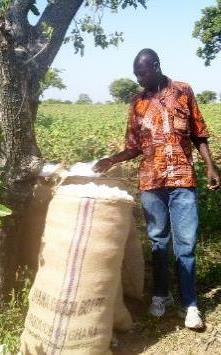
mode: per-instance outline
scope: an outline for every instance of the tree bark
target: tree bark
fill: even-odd
[[[3,220],[0,232],[0,300],[2,300],[3,296],[9,289],[12,286],[17,266],[19,236],[22,214],[25,205],[32,194],[32,188],[36,177],[41,167],[41,157],[40,152],[37,146],[34,131],[34,118],[37,112],[37,96],[35,95],[37,88],[37,84],[28,68],[25,71],[16,58],[14,47],[10,35],[7,31],[4,20],[0,20],[0,102],[1,124],[5,145],[5,154],[6,160],[3,179],[4,179],[5,192],[1,197],[1,202],[5,203],[13,209],[13,215]]]

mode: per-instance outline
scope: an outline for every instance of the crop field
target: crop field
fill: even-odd
[[[39,117],[37,124],[37,133],[43,154],[46,159],[53,160],[64,161],[69,163],[73,163],[77,161],[85,161],[94,159],[117,150],[123,142],[126,120],[127,105],[43,105],[40,106]]]
[[[133,334],[119,336],[126,352],[122,352],[118,349],[113,353],[118,355],[141,354],[212,354],[220,354],[221,326],[221,217],[221,191],[208,192],[204,168],[202,163],[195,153],[196,166],[199,182],[200,221],[199,240],[197,251],[197,264],[199,301],[207,326],[206,332],[200,333],[191,332],[183,327],[183,322],[178,319],[174,311],[163,319],[157,320],[147,314],[147,305],[135,307],[135,316],[136,320]],[[44,158],[49,161],[63,162],[68,165],[81,161],[87,161],[117,152],[123,148],[127,117],[128,106],[123,104],[94,105],[48,104],[42,103],[40,107],[36,124],[37,139]],[[0,314],[0,344],[6,344],[6,351],[16,354],[19,342],[19,337],[22,331],[28,303],[27,297],[30,286],[29,270],[22,270],[18,278],[19,290],[12,294],[11,302],[6,306],[4,314]],[[210,131],[210,145],[213,156],[218,168],[221,168],[221,103],[200,106]],[[150,270],[150,246],[147,241],[144,220],[140,209],[138,207],[137,218],[137,225],[139,236],[143,244],[146,264],[146,285],[145,292],[147,301],[149,300]],[[133,191],[136,192],[136,170],[138,161],[124,163],[123,173],[132,178]],[[172,290],[176,297],[176,287]],[[173,262],[171,258],[171,267]]]
[[[127,117],[128,106],[123,104],[116,105],[112,104],[106,105],[67,105],[63,104],[51,105],[42,104],[39,111],[37,125],[37,133],[41,149],[45,158],[51,160],[65,161],[69,163],[73,163],[77,161],[85,161],[103,156],[103,155],[115,152],[123,146]],[[215,153],[219,153],[221,146],[221,104],[212,104],[202,106],[202,110],[211,132],[211,145]]]

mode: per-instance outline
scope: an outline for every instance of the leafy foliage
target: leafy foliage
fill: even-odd
[[[65,104],[72,104],[72,101],[68,100],[54,99],[45,99],[47,100],[43,100],[42,103],[42,104],[47,105],[52,104],[50,105]]]
[[[121,78],[123,79],[116,80],[111,83],[110,88],[110,93],[116,101],[120,102],[129,103],[132,97],[135,94],[139,91],[139,85],[135,82],[131,80],[126,78]]]
[[[77,99],[76,104],[91,104],[92,102],[92,101],[88,94],[82,93],[81,95],[80,93],[78,100]]]
[[[216,100],[217,98],[217,94],[215,92],[207,90],[204,91],[196,95],[196,97],[199,103],[203,104],[207,104]]]
[[[66,89],[66,87],[62,79],[59,75],[61,72],[61,70],[54,68],[50,68],[47,72],[43,79],[40,83],[40,95],[43,96],[44,91],[52,87],[57,88],[60,90],[65,89]]]
[[[11,210],[5,206],[1,204],[0,205],[0,218],[7,216],[11,214]]]
[[[211,62],[216,56],[221,49],[221,0],[217,0],[216,6],[211,6],[206,8],[201,11],[203,15],[201,19],[195,23],[193,34],[194,37],[200,39],[200,40],[204,46],[197,49],[197,55],[205,60],[205,65],[210,65]]]
[[[11,0],[0,0],[0,14],[4,14],[7,10],[11,3]]]
[[[75,53],[79,52],[81,56],[83,56],[85,47],[83,34],[85,33],[92,34],[94,39],[94,43],[95,47],[100,47],[104,49],[111,45],[118,46],[123,40],[123,33],[115,31],[114,33],[109,35],[105,34],[104,30],[101,24],[101,19],[95,20],[90,16],[86,16],[80,20],[75,22],[75,28],[72,30],[71,35],[65,38],[64,43],[72,41],[73,45],[75,49]]]
[[[123,33],[115,31],[114,33],[106,34],[102,25],[104,10],[106,9],[111,10],[112,13],[116,13],[120,9],[124,9],[128,7],[134,7],[135,9],[140,5],[146,9],[148,0],[87,0],[84,4],[85,15],[80,17],[81,18],[76,18],[74,22],[75,26],[70,35],[65,38],[64,43],[72,41],[73,45],[75,49],[75,53],[79,53],[83,56],[85,48],[84,39],[85,34],[90,34],[93,38],[95,47],[100,46],[103,50],[109,46],[118,46],[123,40]]]

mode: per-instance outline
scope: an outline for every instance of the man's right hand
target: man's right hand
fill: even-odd
[[[126,149],[110,157],[99,160],[95,165],[93,169],[96,172],[103,173],[110,169],[114,164],[120,163],[135,158],[142,153],[139,149],[135,149],[131,150],[130,149]]]
[[[99,173],[103,173],[109,170],[114,164],[112,160],[110,159],[112,158],[104,158],[100,160],[95,164],[95,166],[93,168],[94,171]]]

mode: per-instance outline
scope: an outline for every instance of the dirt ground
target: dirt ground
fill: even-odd
[[[221,286],[204,293],[200,301],[200,306],[205,322],[205,330],[198,332],[189,330],[184,327],[184,321],[177,316],[177,311],[176,307],[168,311],[166,315],[160,319],[156,319],[148,314],[148,301],[146,304],[132,301],[128,302],[128,307],[133,315],[134,321],[133,329],[126,333],[116,334],[116,340],[112,350],[114,355],[136,355],[140,354],[161,355],[174,355],[172,354],[186,355],[221,354]]]

